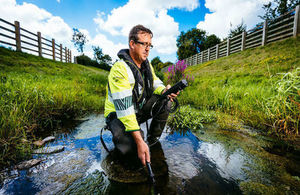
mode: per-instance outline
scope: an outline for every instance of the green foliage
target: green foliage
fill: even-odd
[[[88,40],[87,41],[86,35],[85,35],[76,28],[73,28],[73,32],[72,39],[71,41],[73,42],[75,47],[77,48],[78,52],[79,52],[83,53],[83,49],[85,44]]]
[[[158,78],[162,81],[164,81],[164,73],[160,71],[156,71],[155,69],[155,73]]]
[[[171,128],[176,129],[189,129],[193,130],[200,129],[203,127],[203,123],[210,123],[216,120],[215,112],[204,110],[200,111],[196,109],[189,106],[181,106],[180,109],[176,113],[169,117],[168,122],[168,124]]]
[[[205,31],[200,29],[192,28],[185,33],[185,32],[181,32],[181,33],[177,39],[177,54],[178,60],[182,60],[200,52],[206,49],[219,43],[220,43],[220,39],[215,35],[214,34],[209,36],[208,37]]]
[[[92,60],[92,59],[85,55],[81,55],[76,57],[77,63],[83,65],[87,66],[91,66],[103,69],[104,70],[110,70],[111,66],[110,66],[106,64],[102,64],[104,63],[99,64],[96,60]]]
[[[108,70],[110,70],[112,63],[112,58],[108,55],[103,53],[101,48],[98,46],[96,47],[94,46],[92,47],[94,52],[94,57],[98,63],[100,67],[103,67],[103,69]]]
[[[281,109],[288,109],[270,102],[272,102],[273,97],[277,97],[279,103],[280,98],[277,94],[278,89],[274,88],[274,84],[281,80],[281,76],[277,73],[287,73],[299,67],[300,56],[298,51],[300,50],[299,38],[291,38],[286,40],[270,44],[266,45],[268,46],[251,49],[222,58],[202,64],[186,68],[195,78],[193,86],[189,87],[184,90],[184,95],[180,96],[179,100],[182,105],[189,104],[194,107],[211,110],[211,109],[218,110],[236,116],[247,125],[263,130],[270,130],[280,129],[278,125],[275,129],[272,124],[276,121],[289,118],[289,130],[295,133],[297,128],[299,128],[299,124],[294,122],[299,116],[299,109],[294,102],[299,102],[299,95],[297,96],[296,88],[291,89],[290,86],[294,86],[297,84],[290,85],[286,85],[285,92],[286,101],[285,105],[291,107],[294,112],[287,112]],[[280,82],[280,86],[300,80],[293,73],[294,77]],[[274,105],[274,109],[267,107],[272,111],[272,115],[266,111],[266,105]],[[280,112],[285,112],[289,115],[284,115],[277,118],[272,116],[279,116],[276,110]],[[282,123],[277,124],[282,125]]]
[[[300,5],[300,1],[298,0],[288,0],[290,1],[284,0],[274,0],[273,2],[271,1],[266,4],[264,4],[262,8],[265,10],[265,14],[263,16],[259,16],[261,19],[266,20],[273,20],[279,16],[293,9],[298,5]]]
[[[4,48],[0,48],[0,131],[0,165],[8,165],[8,163],[17,161],[27,155],[30,150],[30,141],[34,140],[34,132],[54,127],[61,120],[65,118],[71,118],[89,112],[100,112],[103,110],[105,95],[105,88],[107,81],[107,73],[96,68],[83,66],[76,64],[57,62],[39,57],[19,52],[10,51]]]
[[[299,135],[300,109],[300,67],[292,71],[282,74],[282,78],[274,84],[271,84],[274,91],[274,95],[270,97],[265,101],[263,103],[265,104],[264,107],[273,129],[276,133],[285,135],[290,134],[288,135],[294,134]]]
[[[151,60],[151,64],[155,70],[160,70],[158,66],[159,66],[160,62],[161,63],[163,62],[161,61],[159,56],[156,57]]]
[[[247,28],[246,23],[245,25],[243,19],[242,22],[232,29],[231,28],[228,36],[230,38],[231,38],[235,36],[239,35],[243,32],[246,31]]]
[[[212,35],[207,36],[204,42],[204,50],[205,50],[218,44],[221,42],[220,37],[219,39],[216,35],[212,34]]]
[[[206,32],[202,30],[194,28],[191,28],[193,29],[187,31],[186,33],[182,32],[181,33],[177,39],[177,48],[178,46],[177,55],[179,60],[182,60],[188,57],[198,53],[204,49],[204,45],[203,44],[205,40]]]

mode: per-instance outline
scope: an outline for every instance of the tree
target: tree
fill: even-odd
[[[247,27],[246,24],[245,25],[243,19],[242,22],[235,27],[236,28],[230,29],[230,31],[228,37],[231,38],[242,33],[244,30],[245,32]]]
[[[204,42],[204,50],[205,50],[218,44],[221,42],[220,38],[219,38],[214,34],[207,36]]]
[[[178,48],[177,52],[177,56],[179,60],[181,60],[186,58],[190,56],[198,53],[204,49],[204,42],[206,37],[206,33],[205,31],[200,29],[192,28],[192,29],[187,31],[186,33],[182,32],[181,33],[178,38],[177,40],[177,44],[176,44]]]
[[[298,5],[300,5],[300,0],[275,0],[272,2],[270,2],[266,4],[264,4],[262,8],[265,10],[265,14],[263,16],[259,16],[261,19],[266,20],[273,20],[277,17],[293,9]]]
[[[159,69],[158,65],[163,62],[161,61],[159,56],[158,56],[156,57],[151,60],[151,64],[155,70],[159,70]]]
[[[85,35],[77,29],[75,28],[73,28],[73,32],[72,39],[71,41],[73,42],[75,47],[76,47],[79,53],[80,51],[83,55],[83,49],[85,44],[88,40],[87,41],[86,35]]]
[[[95,60],[100,64],[100,67],[105,67],[110,69],[110,68],[112,64],[112,58],[108,55],[103,53],[102,49],[98,46],[93,46],[94,56]]]

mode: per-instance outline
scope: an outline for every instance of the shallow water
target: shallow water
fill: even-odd
[[[44,159],[40,165],[26,170],[19,171],[15,170],[11,170],[5,173],[5,179],[0,190],[0,194],[89,194],[93,193],[98,194],[151,194],[155,193],[166,194],[241,194],[239,187],[239,182],[246,179],[243,169],[249,160],[243,150],[228,151],[222,144],[217,142],[213,143],[205,142],[201,140],[190,131],[172,132],[166,130],[162,135],[159,143],[150,148],[152,157],[152,167],[155,175],[156,183],[153,187],[148,181],[141,183],[130,184],[122,183],[110,180],[106,169],[104,169],[102,161],[108,160],[108,155],[101,144],[99,137],[100,130],[104,125],[104,120],[103,115],[93,115],[88,117],[80,124],[74,128],[67,128],[67,134],[62,131],[55,132],[56,140],[46,146],[63,145],[66,149],[60,153],[48,155],[34,155],[34,158],[39,158]],[[110,132],[105,131],[103,135],[104,140],[109,148],[113,148]],[[146,129],[144,124],[141,129]],[[147,178],[147,173],[146,171],[144,177]]]

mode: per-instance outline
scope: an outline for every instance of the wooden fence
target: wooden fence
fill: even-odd
[[[226,40],[206,50],[185,59],[185,62],[189,65],[194,65],[203,63],[208,61],[217,59],[221,57],[228,56],[231,54],[242,51],[246,49],[266,45],[266,44],[293,36],[296,37],[300,32],[300,27],[299,4],[296,8],[285,14],[271,21],[264,21],[264,23],[256,26],[255,28],[242,33]],[[164,67],[164,71],[168,70]]]
[[[54,39],[50,40],[42,37],[41,32],[33,33],[21,27],[19,22],[15,20],[14,24],[4,20],[5,19],[0,18],[0,43],[6,45],[14,47],[18,51],[28,51],[31,53],[38,55],[42,57],[44,56],[52,59],[64,62],[71,62],[72,57],[71,50],[66,47],[63,47],[62,44],[57,44]]]

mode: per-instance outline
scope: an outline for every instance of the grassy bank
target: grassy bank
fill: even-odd
[[[0,47],[0,147],[0,166],[7,165],[12,162],[16,161],[25,157],[31,149],[30,144],[34,137],[34,132],[44,130],[49,130],[63,119],[70,118],[89,112],[99,112],[103,110],[105,94],[106,79],[108,72],[95,68],[82,66],[77,64],[65,63],[57,62],[39,57],[19,52],[11,51]]]
[[[270,133],[275,133],[278,135],[297,135],[299,132],[300,108],[300,39],[291,38],[285,40],[270,44],[264,47],[260,47],[246,50],[223,58],[194,66],[188,67],[187,72],[195,77],[194,83],[182,92],[180,99],[181,104],[188,105],[204,110],[217,110],[238,117],[243,123]]]

